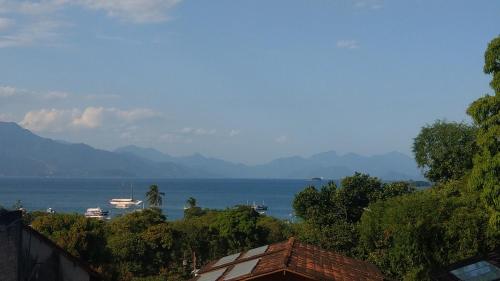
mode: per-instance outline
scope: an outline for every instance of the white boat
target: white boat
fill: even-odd
[[[133,196],[133,189],[131,186],[131,197],[129,198],[118,198],[112,199],[108,202],[116,208],[121,209],[126,209],[134,206],[138,206],[144,201],[134,199]]]
[[[108,202],[116,208],[123,209],[129,208],[133,206],[137,206],[141,204],[143,202],[140,200],[136,200],[132,198],[121,198],[117,199],[112,199]]]
[[[254,202],[252,206],[253,209],[260,214],[265,214],[268,209],[268,205],[267,207],[264,203],[264,201],[261,205],[257,204]]]
[[[85,213],[85,217],[90,218],[104,219],[105,218],[108,216],[108,211],[105,211],[98,207],[96,208],[88,208]]]

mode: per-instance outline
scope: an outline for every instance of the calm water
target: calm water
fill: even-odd
[[[188,197],[195,197],[201,207],[221,209],[239,204],[254,203],[264,203],[269,206],[268,214],[280,218],[289,218],[292,211],[291,205],[294,195],[308,185],[318,185],[322,182],[313,182],[309,180],[255,179],[157,179],[151,180],[141,179],[38,179],[0,178],[0,205],[11,207],[17,200],[21,200],[24,207],[29,210],[45,210],[50,207],[59,212],[75,212],[82,213],[88,208],[98,206],[115,214],[120,212],[111,208],[108,203],[111,198],[129,198],[131,191],[130,185],[134,186],[134,198],[144,200],[149,184],[157,184],[165,195],[163,205],[163,209],[170,220],[182,218],[183,213],[183,207]]]

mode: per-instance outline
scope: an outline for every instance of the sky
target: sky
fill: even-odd
[[[464,111],[472,101],[491,91],[488,84],[490,78],[482,72],[484,53],[489,41],[500,34],[500,1],[484,0],[293,0],[253,1],[219,0],[205,1],[183,0],[44,0],[38,1],[0,0],[0,121],[13,121],[41,136],[77,143],[83,142],[98,148],[111,150],[129,144],[155,148],[171,155],[187,155],[198,152],[204,155],[249,164],[263,163],[274,158],[293,155],[307,156],[324,151],[334,150],[341,154],[352,152],[364,155],[373,155],[396,151],[411,155],[412,142],[422,126],[438,119],[470,122]]]

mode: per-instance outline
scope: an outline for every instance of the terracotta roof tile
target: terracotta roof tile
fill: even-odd
[[[223,267],[227,267],[226,273],[217,280],[223,280],[227,273],[231,271],[235,264],[255,259],[259,259],[258,263],[253,269],[250,274],[231,279],[231,281],[238,281],[279,271],[287,271],[306,276],[310,279],[323,280],[348,281],[375,281],[384,280],[383,276],[377,267],[369,263],[344,256],[334,252],[324,250],[316,246],[301,243],[292,238],[287,241],[270,245],[266,251],[262,254],[247,258],[243,258],[243,252],[236,261],[219,266],[213,267],[217,261],[213,261],[204,266],[199,273],[209,272]],[[197,277],[191,280],[195,280],[199,277]]]

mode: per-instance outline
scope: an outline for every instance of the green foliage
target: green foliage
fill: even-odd
[[[393,182],[384,184],[383,187],[375,196],[378,200],[386,200],[390,198],[404,195],[412,193],[416,191],[416,189],[413,183],[403,181],[399,181],[397,182]]]
[[[186,202],[188,208],[192,208],[197,206],[197,202],[195,198],[193,197],[189,197],[187,201]]]
[[[455,192],[465,188],[457,188],[455,181],[451,187],[447,186],[439,187],[403,196],[392,198],[386,201],[379,201],[370,205],[369,210],[363,214],[359,226],[359,241],[358,250],[363,258],[370,260],[380,267],[388,275],[400,280],[430,280],[429,273],[438,268],[487,250],[495,246],[497,240],[492,237],[487,230],[487,224],[488,218],[478,201],[478,195],[474,193],[464,194]],[[450,196],[453,192],[457,196]]]
[[[240,251],[249,248],[259,246],[264,240],[262,233],[257,226],[259,215],[254,209],[248,206],[238,206],[221,213],[220,213],[214,225],[214,226],[218,231],[219,238],[226,243],[229,251]]]
[[[419,167],[424,169],[426,178],[434,182],[443,182],[449,180],[461,178],[464,174],[472,168],[472,158],[477,149],[475,143],[475,135],[476,129],[464,123],[448,122],[437,120],[434,124],[424,126],[421,130],[418,136],[414,139],[413,150],[416,161]]]
[[[109,257],[106,243],[105,226],[103,222],[93,219],[89,219],[77,214],[50,214],[52,215],[39,216],[34,219],[31,226],[36,230],[49,237],[58,245],[77,257],[79,257],[93,265],[96,266],[106,263]]]
[[[165,256],[170,254],[167,252],[171,248],[167,242],[173,239],[173,233],[170,231],[163,215],[160,210],[156,209],[146,209],[139,212],[135,212],[118,217],[112,220],[108,225],[108,246],[112,254],[119,276],[123,278],[129,275],[145,276],[158,273],[160,267],[167,264],[168,260]],[[152,240],[161,244],[156,245],[152,245]],[[159,253],[152,253],[155,249],[159,249]],[[159,233],[159,230],[164,230],[166,233]]]
[[[191,219],[189,218],[204,216],[202,215],[206,214],[206,210],[201,209],[203,208],[198,207],[194,206],[196,207],[191,207],[184,210],[184,218],[187,219]]]
[[[370,202],[377,200],[378,195],[382,193],[383,189],[381,181],[375,177],[371,177],[367,174],[356,173],[352,176],[342,179],[341,186],[335,199],[338,207],[347,221],[353,223],[359,221],[365,207],[367,207]]]
[[[495,231],[500,232],[500,36],[491,41],[485,54],[485,59],[484,72],[493,76],[493,78],[490,84],[496,94],[492,96],[487,95],[473,102],[468,109],[467,112],[472,118],[474,122],[478,127],[477,142],[479,149],[473,160],[473,167],[469,184],[474,189],[482,191],[482,199],[491,215],[490,224]]]
[[[291,234],[291,230],[290,225],[276,218],[268,216],[259,216],[257,223],[257,229],[261,232],[260,236],[263,236],[265,244],[270,244],[280,242],[286,240]]]
[[[490,74],[493,76],[490,85],[491,87],[497,94],[500,93],[500,35],[490,42],[485,53],[485,64],[483,69],[486,74]]]
[[[149,187],[149,191],[146,193],[147,201],[150,207],[158,208],[162,206],[163,201],[162,196],[166,195],[165,194],[165,193],[159,191],[159,189],[157,185],[152,185]]]
[[[330,182],[319,190],[312,186],[306,188],[295,196],[293,204],[296,215],[304,220],[293,226],[294,231],[300,240],[321,246],[322,248],[329,249],[349,254],[354,254],[356,244],[358,235],[356,225],[364,211],[370,203],[379,200],[384,200],[393,197],[411,193],[416,190],[411,184],[404,182],[399,182],[384,184],[377,178],[371,177],[367,174],[355,173],[354,175],[343,179],[341,188],[337,188],[334,182]]]

